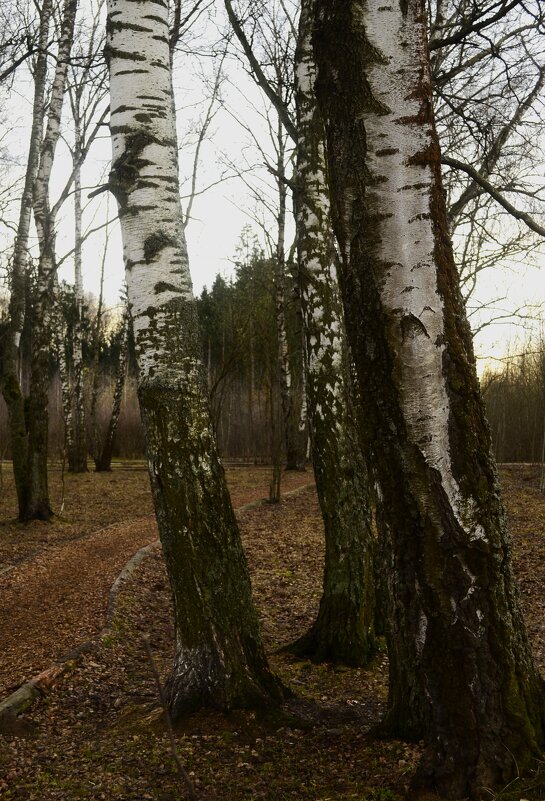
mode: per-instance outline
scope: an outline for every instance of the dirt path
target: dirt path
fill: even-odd
[[[104,627],[110,588],[128,559],[139,549],[157,539],[157,528],[152,515],[118,523],[83,535],[73,540],[49,544],[38,553],[0,575],[0,630],[2,634],[2,658],[0,662],[0,699],[56,660],[99,632]],[[263,472],[261,481],[241,484],[231,479],[232,499],[235,507],[263,498],[266,493],[267,474]],[[312,482],[312,474],[290,474],[285,484],[285,491]]]

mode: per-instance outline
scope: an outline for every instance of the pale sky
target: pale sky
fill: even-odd
[[[271,152],[266,125],[260,113],[265,107],[261,93],[236,60],[230,60],[226,68],[231,82],[223,84],[222,95],[228,109],[220,109],[211,124],[209,136],[202,149],[197,184],[197,191],[218,181],[222,174],[231,174],[225,159],[244,169],[251,164],[261,165],[257,170],[245,173],[246,181],[265,187],[274,195],[274,181],[263,166],[263,159],[252,146],[249,134],[234,118],[230,110],[235,108],[240,119],[262,143],[265,150]],[[195,199],[187,234],[190,265],[195,292],[199,293],[204,285],[210,286],[217,274],[229,277],[233,271],[232,259],[243,227],[251,222],[256,204],[241,178],[232,178],[217,184]],[[479,282],[476,301],[485,305],[495,298],[505,298],[499,305],[508,310],[545,301],[544,273],[528,258],[523,263],[484,273]],[[202,78],[180,67],[175,75],[179,138],[183,146],[180,154],[182,178],[190,176],[194,153],[191,133],[204,111]],[[12,158],[24,165],[29,133],[31,93],[30,79],[21,72],[16,86],[7,99],[3,113],[10,122],[10,130],[3,143]],[[477,335],[475,343],[477,355],[502,357],[508,345],[522,336],[520,328],[503,321],[485,329]],[[118,223],[111,228],[106,264],[105,294],[108,305],[117,305],[123,280],[123,268]],[[98,293],[100,268],[104,239],[101,231],[89,238],[84,246],[84,284],[86,292]],[[105,128],[101,139],[94,145],[83,171],[83,186],[94,187],[100,173],[107,174],[110,156],[109,132]],[[59,221],[57,253],[61,257],[73,247],[71,204],[67,203]],[[71,165],[66,145],[59,142],[52,189],[53,199],[69,173]],[[84,215],[84,227],[92,227],[104,220],[107,209],[106,194],[88,202]],[[13,243],[13,232],[2,227],[0,233],[3,253],[9,253]],[[73,266],[68,258],[60,269],[60,277],[73,282]],[[209,77],[214,67],[214,59],[208,58],[197,69]],[[7,215],[15,220],[18,199],[14,196]],[[115,202],[110,198],[108,211],[114,216]],[[269,217],[265,224],[273,231],[275,222]],[[10,174],[21,174],[21,167],[12,167]],[[187,190],[187,184],[183,184],[182,193]]]

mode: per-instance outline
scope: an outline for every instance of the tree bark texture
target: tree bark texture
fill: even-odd
[[[24,519],[49,519],[52,514],[49,498],[47,462],[48,450],[48,411],[49,361],[52,332],[52,308],[55,301],[54,286],[56,270],[55,247],[55,216],[50,209],[49,184],[59,135],[69,57],[72,46],[77,5],[77,0],[66,0],[63,7],[62,27],[49,103],[46,131],[41,145],[40,162],[34,186],[33,202],[34,216],[39,242],[39,256],[34,304],[31,346],[31,372],[28,411],[28,458],[29,492]]]
[[[191,287],[179,195],[176,135],[170,72],[167,3],[159,2],[134,3],[129,0],[109,0],[106,53],[110,70],[113,162],[109,184],[118,201],[127,281],[139,372],[139,395],[145,431],[151,483],[162,544],[173,593],[176,635],[174,666],[169,682],[170,704],[174,717],[204,705],[222,708],[261,705],[281,699],[282,689],[267,667],[245,559],[212,429],[203,368],[201,362],[196,308]]]
[[[336,260],[326,176],[323,122],[317,106],[314,90],[315,70],[311,40],[314,0],[303,0],[301,7],[299,39],[296,57],[297,147],[298,156],[296,210],[300,287],[305,343],[306,385],[311,426],[313,462],[319,500],[324,522],[326,542],[323,591],[318,616],[309,632],[292,647],[297,652],[318,660],[329,660],[354,665],[365,665],[374,650],[375,595],[374,591],[372,514],[368,474],[359,441],[354,407],[350,392],[343,323],[343,312],[335,265]]]
[[[543,689],[530,652],[511,568],[511,551],[476,373],[469,328],[464,315],[448,231],[440,171],[440,154],[433,118],[424,4],[419,0],[384,6],[379,0],[317,0],[314,45],[319,70],[317,88],[326,123],[333,219],[341,254],[346,323],[357,371],[368,438],[371,443],[391,555],[391,606],[387,632],[391,667],[389,726],[402,729],[411,697],[421,706],[426,746],[417,781],[449,798],[462,798],[505,783],[540,757],[544,742]]]
[[[27,423],[25,415],[25,401],[18,374],[19,346],[25,317],[27,273],[28,243],[32,212],[33,190],[39,166],[45,104],[45,92],[47,76],[47,46],[52,13],[52,4],[50,0],[44,0],[41,11],[38,50],[34,75],[34,93],[31,131],[26,171],[13,256],[9,310],[9,327],[2,353],[2,390],[8,413],[15,485],[17,494],[19,520],[26,520],[29,496],[28,439]]]
[[[72,378],[71,397],[72,409],[70,421],[71,431],[67,442],[68,460],[68,468],[70,472],[78,473],[87,472],[87,447],[85,417],[83,375],[83,306],[84,302],[82,272],[82,207],[81,162],[82,139],[80,114],[81,94],[80,88],[77,86],[73,106],[75,133],[75,140],[73,157],[74,179],[74,256],[75,290],[75,311],[72,334]]]

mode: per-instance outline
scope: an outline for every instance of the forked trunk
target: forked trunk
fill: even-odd
[[[479,389],[469,329],[465,319],[448,232],[440,171],[440,154],[434,125],[425,24],[425,7],[422,0],[386,5],[378,0],[318,0],[314,43],[319,71],[317,87],[326,122],[334,223],[341,251],[347,327],[362,395],[363,413],[382,496],[382,510],[391,542],[391,601],[388,636],[391,673],[389,725],[405,722],[411,694],[422,707],[426,746],[417,781],[452,799],[478,795],[486,787],[502,786],[541,757],[544,741],[542,685],[530,652],[512,572],[510,547]]]
[[[175,717],[203,705],[222,708],[263,705],[282,698],[282,689],[267,666],[252,598],[247,567],[210,421],[204,370],[201,364],[197,314],[190,281],[179,195],[176,134],[169,62],[168,5],[139,3],[128,0],[109,0],[107,57],[110,69],[113,158],[110,185],[117,199],[122,232],[127,281],[139,371],[139,391],[152,489],[161,539],[173,594],[176,636],[174,664],[169,683],[171,709]]]

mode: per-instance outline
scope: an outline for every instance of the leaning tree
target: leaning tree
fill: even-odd
[[[314,39],[318,72],[317,89],[326,125],[333,218],[340,249],[347,329],[358,374],[366,439],[371,443],[390,562],[388,578],[390,598],[387,634],[391,669],[388,723],[391,732],[402,732],[409,721],[425,735],[426,745],[418,780],[449,798],[462,798],[505,783],[541,756],[545,739],[542,683],[531,656],[511,568],[510,546],[475,368],[475,363],[448,232],[440,169],[441,157],[434,122],[424,2],[415,0],[389,5],[373,0],[317,0]]]
[[[151,483],[160,534],[173,594],[176,635],[174,666],[169,680],[171,710],[175,716],[204,705],[226,709],[236,706],[260,705],[282,698],[282,688],[268,668],[261,640],[256,610],[252,602],[249,575],[211,425],[201,354],[196,308],[189,273],[179,193],[177,146],[169,50],[168,3],[135,3],[130,0],[108,0],[106,55],[110,72],[113,162],[108,185],[117,200],[123,240],[125,267],[139,373],[138,391],[145,432]]]

